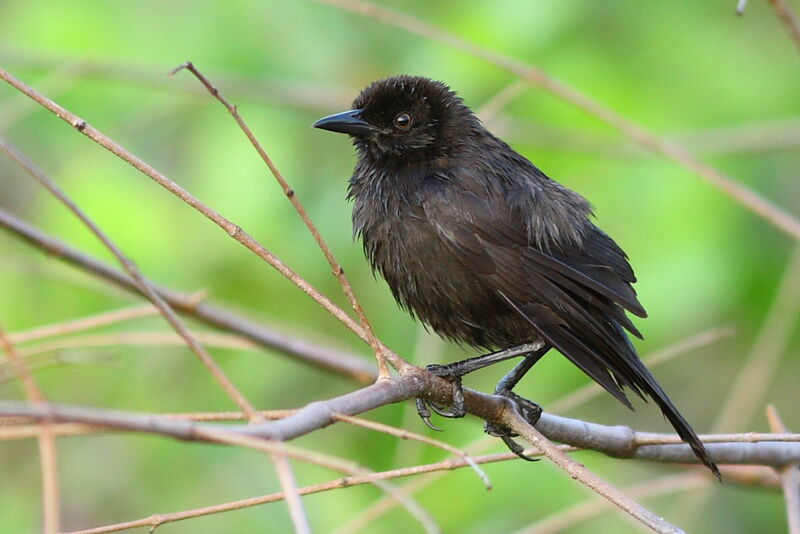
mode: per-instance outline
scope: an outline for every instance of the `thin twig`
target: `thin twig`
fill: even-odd
[[[94,315],[34,328],[26,331],[10,333],[9,338],[13,343],[18,344],[26,343],[44,338],[65,335],[102,327],[117,323],[158,314],[157,309],[150,304],[145,304],[102,313]]]
[[[794,462],[778,468],[779,473],[781,478],[783,491],[786,504],[788,528],[789,534],[800,534],[800,463]],[[766,411],[770,429],[774,432],[787,433],[788,431],[776,409],[773,405],[768,405]]]
[[[354,415],[409,398],[420,397],[442,404],[451,398],[451,383],[419,370],[388,380],[380,381],[356,391],[332,399],[316,401],[280,420],[253,425],[226,425],[222,427],[228,431],[273,440],[288,441],[334,423],[334,414]],[[674,434],[638,433],[625,425],[608,426],[544,413],[536,426],[550,439],[582,448],[594,450],[619,458],[638,458],[668,462],[699,463],[686,444],[678,444]],[[128,412],[51,404],[43,406],[0,400],[0,420],[6,417],[49,418],[56,422],[76,422],[109,427],[130,431],[160,434],[183,440],[196,440],[198,429],[216,425],[203,425],[183,420],[172,420]],[[752,435],[745,433],[737,442],[709,443],[707,448],[711,456],[719,463],[740,464],[779,465],[800,460],[800,441],[754,441]],[[483,419],[508,426],[512,415],[504,398],[464,388],[467,412]],[[652,445],[656,438],[669,444]],[[786,440],[786,436],[778,435],[777,440]]]
[[[263,147],[239,113],[237,108],[229,102],[215,86],[190,62],[186,62],[171,71],[169,75],[173,75],[179,71],[185,69],[192,73],[221,104],[226,108],[267,166],[311,234],[330,266],[350,304],[357,316],[366,336],[366,340],[374,352],[377,360],[380,378],[388,377],[389,373],[386,363],[387,359],[391,359],[395,356],[378,340],[373,331],[368,319],[349,282],[344,274],[344,270],[321,235],[297,196],[295,191],[288,183]],[[401,362],[393,360],[392,364],[397,368],[402,366]]]
[[[160,296],[175,309],[211,326],[239,334],[262,346],[282,352],[301,361],[348,377],[362,384],[371,383],[377,377],[374,368],[357,355],[330,348],[332,341],[323,346],[275,331],[236,315],[226,310],[201,302],[189,295],[150,283]],[[124,273],[77,250],[28,224],[0,208],[0,225],[33,246],[90,274],[113,284],[136,295],[141,295],[132,280]]]
[[[0,69],[0,78],[41,105],[90,139],[128,163],[201,213],[225,231],[230,236],[260,257],[319,304],[365,342],[369,344],[368,337],[363,328],[340,308],[241,228],[209,207],[178,185],[80,118],[20,81],[3,69]],[[396,360],[402,369],[409,365],[401,360]]]
[[[529,85],[525,80],[517,79],[505,87],[494,95],[477,110],[476,114],[483,122],[487,123],[491,122],[496,115],[513,100],[523,93],[527,89]]]
[[[246,499],[185,511],[166,514],[159,514],[137,520],[91,529],[70,532],[65,534],[101,534],[134,528],[147,527],[155,527],[171,522],[255,506],[281,500],[285,497],[281,493],[275,493],[262,496]],[[441,462],[396,469],[364,475],[355,475],[305,487],[299,488],[299,494],[306,495],[371,483],[376,480],[388,480],[405,477],[416,476],[428,473],[444,472],[469,467],[463,459],[452,458]],[[517,457],[512,453],[502,453],[476,457],[475,461],[480,464],[511,460]],[[529,450],[525,453],[534,456],[539,455],[538,451]]]
[[[31,161],[5,139],[0,136],[0,149],[4,152],[33,178],[44,187],[73,213],[102,243],[120,263],[142,293],[151,301],[174,330],[185,340],[187,344],[239,408],[246,413],[256,416],[256,411],[238,390],[200,343],[195,339],[169,305],[155,291],[134,264],[78,206],[48,177]],[[0,76],[5,71],[0,70]]]
[[[43,530],[45,534],[57,534],[60,529],[60,498],[56,441],[54,434],[51,429],[51,422],[45,418],[40,421],[40,432],[38,439],[42,474],[43,520]],[[18,353],[15,346],[0,326],[0,346],[11,361],[23,386],[27,398],[35,404],[41,405],[47,402],[46,397],[35,381],[23,359]]]
[[[598,516],[609,510],[607,501],[595,498],[582,502],[539,520],[525,528],[518,530],[513,534],[552,534],[563,532],[576,525]],[[708,477],[696,472],[668,476],[640,484],[625,489],[624,492],[631,497],[641,500],[677,492],[684,492],[709,486],[711,481]]]
[[[197,429],[196,437],[219,443],[246,447],[273,454],[277,453],[306,462],[312,463],[333,470],[351,475],[369,475],[373,472],[355,463],[315,451],[300,448],[286,444],[263,439],[219,429]],[[379,479],[369,481],[372,485],[396,499],[406,508],[410,515],[419,521],[421,525],[428,534],[440,534],[440,531],[431,515],[412,498],[399,492],[395,486]],[[284,487],[284,497],[287,492]]]
[[[654,531],[660,533],[679,533],[683,531],[655,514],[615,488],[610,484],[590,471],[582,464],[572,459],[552,443],[535,428],[531,426],[515,411],[509,422],[508,427],[514,431],[540,451],[572,478],[579,481],[590,489]]]
[[[731,327],[718,327],[700,333],[662,348],[645,357],[648,367],[652,368],[666,362],[675,357],[686,354],[690,351],[714,342],[736,333]],[[364,530],[368,524],[394,508],[395,502],[387,498],[382,498],[363,510],[355,517],[335,531],[335,534],[350,534]],[[570,394],[547,405],[547,411],[553,413],[562,413],[590,400],[602,391],[593,383],[576,390],[577,396]],[[431,474],[424,478],[415,480],[403,486],[403,490],[413,494],[427,487],[444,475],[440,472]],[[484,436],[464,448],[472,454],[477,454],[487,449],[497,443],[496,439],[489,436]]]
[[[796,45],[799,52],[800,52],[800,21],[785,0],[768,0]]]
[[[401,439],[409,439],[421,442],[431,446],[439,448],[462,458],[478,475],[488,490],[491,489],[492,485],[487,475],[474,461],[472,457],[465,452],[448,444],[438,440],[402,429],[380,423],[357,417],[340,414],[334,414],[334,418],[338,421],[347,423],[395,436]]]
[[[532,84],[538,86],[618,130],[627,137],[646,148],[671,159],[700,177],[749,210],[755,213],[795,239],[800,240],[800,220],[741,183],[695,158],[681,146],[657,135],[535,66],[520,61],[493,50],[488,49],[406,14],[362,0],[312,0],[313,2],[325,4],[371,18],[447,45],[513,73]]]
[[[794,327],[800,314],[800,245],[797,245],[786,267],[782,278],[776,289],[774,299],[756,339],[750,351],[741,365],[725,399],[721,404],[721,411],[712,427],[712,431],[718,432],[749,425],[777,369],[781,358],[785,353],[790,341]]]
[[[743,15],[746,8],[747,0],[738,0],[737,8],[736,9],[736,13],[739,15]]]
[[[311,529],[301,500],[294,473],[288,458],[282,454],[273,454],[271,457],[276,471],[278,475],[285,499],[287,503],[292,521],[294,525],[296,534],[311,534]]]
[[[106,60],[97,57],[76,59],[72,52],[56,53],[33,52],[20,47],[0,47],[0,63],[17,66],[27,71],[35,70],[47,72],[47,80],[36,81],[39,88],[46,82],[49,88],[45,93],[62,92],[71,87],[79,80],[96,80],[117,82],[146,89],[155,89],[159,95],[174,94],[176,89],[190,96],[206,98],[206,90],[193,83],[182,83],[167,79],[163,74],[163,67],[160,63],[153,67],[144,66],[138,63],[121,61],[117,58]],[[237,98],[262,104],[280,104],[313,111],[317,113],[337,107],[351,100],[355,87],[335,87],[328,83],[323,86],[305,81],[287,81],[286,77],[245,76],[237,73],[215,69],[214,78]],[[0,131],[7,125],[8,110],[17,110],[21,106],[0,107]]]
[[[685,339],[676,342],[658,350],[643,358],[649,369],[672,359],[731,336],[735,334],[735,329],[728,326],[723,326],[704,331]],[[547,409],[553,413],[564,413],[583,404],[605,391],[597,383],[591,382],[548,404]]]

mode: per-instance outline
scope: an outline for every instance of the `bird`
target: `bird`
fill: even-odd
[[[313,127],[349,135],[358,156],[346,195],[352,203],[353,235],[361,240],[370,267],[384,278],[399,306],[442,337],[491,353],[444,365],[428,365],[428,369],[455,384],[451,410],[431,404],[435,412],[455,418],[465,415],[461,376],[503,360],[523,358],[500,382],[494,392],[510,398],[533,425],[542,409],[511,390],[543,355],[554,348],[624,405],[633,410],[625,391],[653,400],[697,458],[719,478],[719,470],[700,439],[640,359],[626,332],[643,338],[625,311],[644,319],[647,315],[631,284],[637,281],[625,251],[593,222],[593,207],[583,196],[548,177],[544,172],[489,131],[463,100],[445,83],[420,76],[398,75],[374,81],[360,92],[349,110],[319,119]],[[487,423],[486,432],[502,438],[513,452],[525,458],[510,429]],[[426,404],[418,400],[417,407],[424,421],[430,425]]]

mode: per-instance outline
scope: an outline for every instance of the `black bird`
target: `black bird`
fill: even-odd
[[[653,399],[681,438],[718,477],[720,473],[698,437],[639,358],[624,330],[642,338],[624,311],[647,317],[631,285],[636,279],[624,251],[589,219],[593,210],[586,198],[554,181],[482,126],[478,118],[447,85],[423,77],[395,76],[371,83],[354,101],[351,110],[318,120],[315,127],[351,135],[358,158],[347,196],[354,201],[354,233],[361,238],[369,263],[384,277],[399,305],[446,338],[498,352],[428,369],[456,383],[452,411],[433,406],[441,415],[464,416],[459,377],[469,372],[515,356],[525,357],[497,386],[496,393],[510,397],[534,423],[542,409],[510,391],[522,377],[550,348],[555,348],[621,402],[633,409],[622,388]],[[517,453],[522,449],[510,439],[511,431],[487,424],[487,431],[502,438]],[[429,424],[427,407],[419,401],[420,414]]]

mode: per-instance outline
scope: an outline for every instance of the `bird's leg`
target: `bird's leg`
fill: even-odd
[[[459,418],[465,415],[463,390],[461,384],[461,377],[465,375],[493,364],[526,354],[535,354],[543,348],[541,343],[528,343],[444,365],[436,364],[428,365],[426,369],[436,375],[453,383],[453,399],[449,411],[433,403],[428,403],[421,399],[417,399],[416,403],[418,413],[427,426],[433,429],[440,430],[430,423],[430,412],[428,408],[428,404],[436,413],[445,417]],[[516,380],[520,380],[521,374]],[[531,365],[539,358],[537,357]]]
[[[511,390],[541,357],[551,348],[545,345],[537,350],[526,355],[527,356],[499,381],[495,389],[495,394],[506,397],[514,403],[520,415],[532,426],[536,424],[542,413],[541,406],[518,395]],[[524,460],[531,461],[536,460],[523,454],[524,448],[511,438],[519,435],[510,429],[487,421],[484,426],[485,432],[493,436],[501,438],[511,451]]]

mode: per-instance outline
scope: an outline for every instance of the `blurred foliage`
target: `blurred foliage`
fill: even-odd
[[[315,118],[345,109],[361,87],[376,78],[403,72],[446,80],[476,110],[515,79],[511,74],[446,46],[366,18],[314,3],[242,0],[224,2],[22,1],[0,1],[0,64],[122,144],[244,228],[342,306],[346,303],[319,251],[262,163],[225,111],[186,73],[165,77],[175,65],[190,58],[234,102],[302,200],[338,256],[383,341],[417,363],[460,358],[468,351],[437,342],[396,307],[383,281],[374,281],[358,244],[352,242],[345,188],[353,163],[352,149],[345,138],[310,129]],[[796,51],[766,2],[751,2],[744,17],[734,16],[735,1],[684,2],[392,1],[384,3],[482,45],[538,66],[646,127],[682,142],[687,149],[796,215],[800,215],[800,66]],[[639,324],[647,339],[638,345],[644,354],[712,326],[734,324],[738,335],[656,369],[666,390],[699,432],[710,429],[772,303],[793,246],[791,239],[672,162],[645,152],[597,120],[535,88],[528,88],[487,124],[553,177],[592,200],[599,224],[627,250],[640,278],[637,288],[651,318]],[[0,85],[0,130],[52,176],[153,280],[185,291],[208,290],[210,300],[297,335],[357,350],[369,359],[369,351],[316,304],[187,206],[5,85]],[[266,458],[250,452],[129,435],[59,439],[64,530],[82,528],[234,500],[280,490]],[[49,398],[60,402],[158,412],[229,410],[233,405],[185,348],[111,346],[68,350],[72,363],[39,370],[37,377]],[[488,493],[468,469],[448,474],[417,496],[448,533],[509,532],[589,497],[586,491],[547,463],[488,465],[495,489]],[[138,301],[0,232],[0,324],[12,332],[131,305]],[[295,407],[352,390],[354,384],[272,353],[222,350],[213,352],[242,392],[260,408]],[[707,500],[692,512],[686,497],[670,496],[647,502],[652,509],[693,532],[779,532],[786,528],[780,492],[714,486],[702,491]],[[78,222],[7,159],[0,156],[0,206],[89,253],[110,261],[108,254]],[[4,532],[34,532],[39,528],[40,480],[35,443],[0,441],[0,523]],[[338,424],[297,442],[350,458],[377,470],[442,459],[444,452]],[[292,527],[284,503],[274,504],[162,526],[165,532],[290,532]],[[304,498],[315,532],[329,532],[381,496],[374,488],[360,487]],[[553,352],[521,385],[521,392],[546,406],[589,379]],[[790,429],[799,431],[797,328],[764,403],[775,403]],[[641,405],[635,416],[607,397],[567,414],[609,424],[629,423],[643,430],[669,430],[653,407]],[[577,457],[615,485],[637,484],[679,468],[620,461],[585,452]],[[481,436],[479,420],[444,421],[442,439],[463,447]],[[424,433],[408,403],[382,409],[369,416]],[[368,532],[420,531],[401,508],[368,527]],[[639,531],[614,513],[569,532]],[[295,463],[300,485],[326,480],[337,474]],[[113,327],[112,331],[165,330],[164,322],[152,317]],[[502,368],[470,377],[469,385],[490,391]],[[761,416],[725,431],[768,430]],[[0,383],[1,398],[22,398],[18,383]]]

